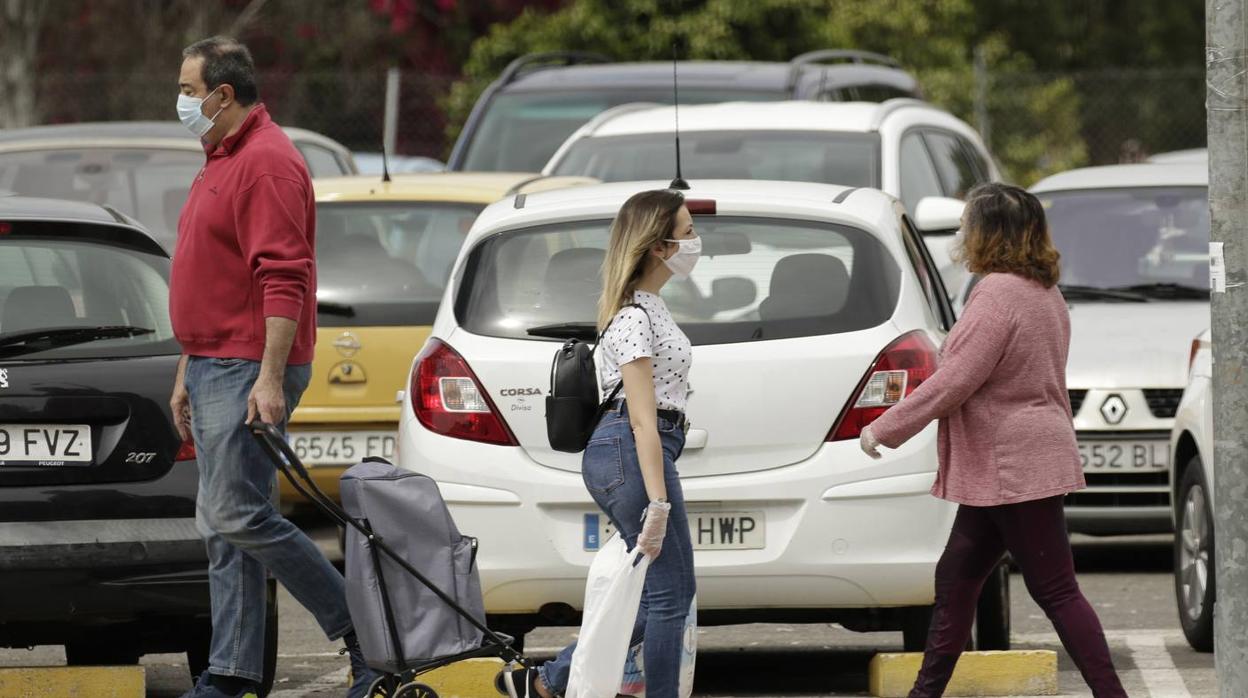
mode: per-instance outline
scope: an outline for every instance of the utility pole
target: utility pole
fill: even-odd
[[[1248,375],[1248,237],[1248,86],[1245,35],[1248,31],[1244,0],[1206,0],[1207,112],[1213,284],[1211,297],[1214,365],[1213,398],[1216,506],[1214,511],[1216,576],[1215,646],[1220,695],[1224,698],[1248,697]]]

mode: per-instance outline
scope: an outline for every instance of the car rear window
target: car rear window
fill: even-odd
[[[128,326],[152,330],[138,336],[98,340],[21,354],[19,359],[106,358],[177,354],[180,350],[174,338],[168,310],[168,258],[121,247],[84,241],[54,241],[44,236],[55,233],[55,224],[41,224],[41,237],[35,240],[14,235],[0,236],[0,342],[16,333],[60,327]]]
[[[580,90],[564,92],[522,92],[496,95],[488,104],[488,109],[467,147],[462,170],[532,172],[540,171],[559,147],[575,130],[606,109],[630,102],[671,103],[673,94],[670,86],[643,89]],[[681,104],[714,103],[729,101],[771,101],[784,98],[784,93],[778,92],[681,87]]]
[[[845,333],[877,326],[892,316],[898,298],[900,269],[880,241],[864,230],[831,224],[748,217],[715,216],[695,219],[695,228],[704,241],[703,256],[689,280],[668,282],[662,293],[668,307],[696,346]],[[594,323],[601,286],[600,269],[608,240],[609,220],[593,220],[536,227],[492,236],[481,241],[469,254],[456,298],[457,322],[470,333],[520,339],[540,339],[529,334],[531,328],[567,323]]]
[[[193,180],[205,162],[204,153],[190,150],[122,148],[80,148],[0,153],[0,188],[25,195],[90,202],[110,206],[140,221],[167,251],[173,251],[179,216]]]
[[[879,187],[879,141],[874,134],[809,131],[703,131],[681,133],[680,139],[683,175],[691,179],[755,179],[828,183],[861,187]],[[553,174],[591,176],[603,181],[635,181],[667,178],[676,170],[672,133],[645,134],[584,138],[575,143],[555,166]]]
[[[317,204],[317,253],[319,323],[328,326],[431,325],[466,233],[484,206],[474,204],[428,203],[365,204],[324,202]]]

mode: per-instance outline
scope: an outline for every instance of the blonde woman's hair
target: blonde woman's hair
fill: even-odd
[[[684,204],[684,195],[672,190],[651,190],[635,194],[624,203],[612,224],[608,246],[602,267],[603,291],[598,304],[597,327],[602,332],[621,308],[632,302],[634,291],[644,271],[644,263],[650,249],[656,244],[672,236],[677,213]]]

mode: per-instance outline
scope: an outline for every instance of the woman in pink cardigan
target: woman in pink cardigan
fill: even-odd
[[[1059,254],[1051,243],[1041,202],[1023,189],[1003,184],[985,184],[971,191],[963,218],[961,255],[971,272],[984,276],[972,293],[966,309],[944,344],[938,371],[861,433],[862,449],[877,458],[879,446],[897,448],[938,418],[939,469],[932,494],[960,504],[948,542],[935,570],[935,605],[923,665],[909,698],[941,697],[969,636],[982,583],[1008,550],[1020,567],[1029,592],[1051,620],[1062,642],[1097,698],[1127,696],[1117,676],[1099,620],[1077,585],[1064,516],[1063,495],[1085,487],[1064,376],[1071,332],[1067,306],[1057,286]]]

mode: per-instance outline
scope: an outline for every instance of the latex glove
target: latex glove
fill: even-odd
[[[654,560],[660,555],[672,504],[665,502],[651,502],[645,511],[642,522],[642,529],[637,540],[637,550]]]
[[[860,440],[860,446],[867,455],[874,459],[880,459],[881,455],[878,449],[881,444],[875,437],[869,425],[861,431]]]

